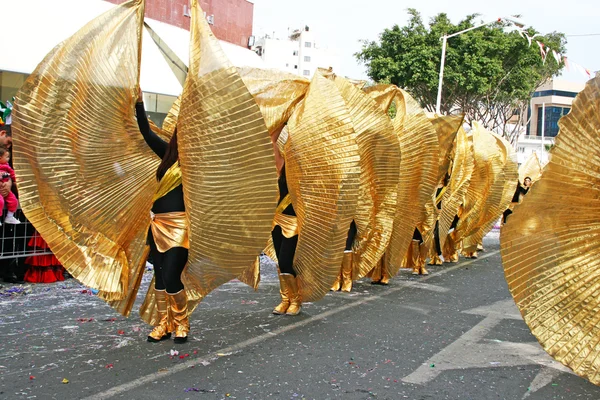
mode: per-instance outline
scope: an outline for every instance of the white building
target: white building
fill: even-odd
[[[534,94],[530,102],[528,113],[528,122],[526,131],[520,136],[517,142],[517,155],[519,164],[524,163],[534,151],[540,160],[541,164],[544,165],[548,162],[548,148],[554,144],[554,140],[559,131],[558,120],[569,112],[571,108],[573,100],[584,87],[585,83],[577,83],[560,80],[550,80],[539,87]]]
[[[312,77],[317,68],[333,68],[334,72],[339,70],[341,64],[339,55],[334,50],[318,47],[314,34],[307,25],[303,30],[294,30],[287,39],[283,40],[272,38],[267,35],[263,37],[257,38],[253,50],[261,57],[264,62],[266,67],[281,70],[308,78]]]

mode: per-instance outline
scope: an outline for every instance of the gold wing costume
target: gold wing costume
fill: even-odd
[[[356,211],[359,192],[360,175],[359,156],[352,120],[345,102],[335,82],[320,70],[314,75],[303,100],[294,110],[288,122],[288,138],[284,146],[288,187],[294,209],[296,213],[299,229],[298,242],[294,259],[294,269],[297,274],[300,294],[303,302],[315,301],[327,294],[339,272],[348,229]]]
[[[378,85],[364,89],[370,95],[384,111],[388,112],[391,106],[395,104],[396,114],[392,120],[395,132],[399,139],[401,156],[397,203],[390,243],[385,254],[386,261],[383,265],[388,276],[394,276],[398,271],[410,244],[415,227],[426,213],[426,205],[435,191],[438,170],[439,150],[437,134],[431,122],[417,102],[406,92],[393,85]]]
[[[599,349],[600,304],[597,297],[600,287],[599,249],[600,240],[599,189],[600,163],[598,156],[600,149],[600,77],[596,76],[574,100],[571,111],[558,122],[560,130],[551,153],[552,157],[544,169],[542,177],[532,188],[522,203],[517,206],[501,233],[501,253],[507,282],[512,295],[526,323],[546,351],[557,360],[596,385],[600,385],[600,364]]]
[[[486,130],[474,120],[472,132],[474,159],[474,168],[463,206],[464,211],[456,229],[456,241],[462,240],[463,253],[473,253],[477,251],[477,245],[482,242],[483,238],[491,229],[493,225],[510,203],[514,189],[514,183],[517,179],[517,165],[514,159],[514,151],[509,143],[493,133]]]
[[[91,22],[52,51],[36,69],[18,94],[14,125],[15,166],[20,178],[20,191],[23,210],[70,273],[84,284],[100,290],[99,295],[124,315],[129,315],[144,271],[145,240],[150,220],[149,212],[156,185],[155,171],[159,161],[145,144],[137,126],[133,112],[139,78],[144,1],[133,0],[115,7]],[[190,222],[190,253],[183,279],[193,306],[212,289],[243,273],[252,263],[269,236],[277,192],[274,160],[267,130],[259,108],[234,67],[228,61],[206,23],[197,1],[193,0],[190,51],[190,69],[180,104],[176,102],[169,125],[173,129],[173,119],[178,113],[179,150],[187,217]],[[150,293],[140,313],[148,323],[155,317]]]
[[[518,170],[519,178],[519,182],[523,183],[525,178],[526,177],[530,177],[533,184],[541,178],[542,172],[542,167],[536,153],[534,151],[528,158],[525,163],[520,166]]]

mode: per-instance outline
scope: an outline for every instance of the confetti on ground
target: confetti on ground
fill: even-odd
[[[170,350],[170,356],[174,356],[179,355],[179,352],[176,350]]]
[[[70,381],[66,378],[63,378],[62,383],[64,384],[68,384],[69,382]]]
[[[35,376],[31,375],[29,377],[30,380],[34,380],[35,378]]]

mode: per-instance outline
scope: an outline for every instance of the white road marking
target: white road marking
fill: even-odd
[[[485,340],[486,336],[499,324],[505,319],[521,319],[517,309],[512,299],[506,299],[490,305],[464,311],[465,313],[485,316],[484,319],[448,346],[432,357],[412,373],[401,380],[405,382],[415,384],[424,384],[434,379],[445,370],[461,370],[471,368],[490,368],[499,366],[510,367],[528,365],[543,365],[544,367],[536,377],[530,386],[530,392],[534,392],[552,381],[555,376],[563,372],[572,373],[569,369],[552,359],[537,342],[527,343],[520,343]],[[553,372],[544,371],[549,369]]]
[[[401,285],[392,287],[384,293],[359,300],[353,302],[327,311],[304,320],[277,329],[257,336],[233,345],[213,352],[202,357],[183,362],[165,370],[147,375],[109,389],[103,392],[84,398],[83,400],[98,400],[107,399],[129,391],[154,381],[198,365],[206,365],[212,361],[219,358],[219,354],[236,352],[292,330],[301,328],[312,323],[328,318],[338,313],[360,306],[369,302],[378,300],[384,297],[412,286],[410,285]],[[487,258],[499,253],[499,249],[478,258],[464,262],[420,278],[419,283],[466,266],[479,260]]]

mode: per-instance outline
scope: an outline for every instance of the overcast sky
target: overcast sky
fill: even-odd
[[[415,8],[422,14],[425,24],[433,16],[441,12],[447,13],[454,24],[469,14],[479,13],[484,22],[504,16],[520,14],[522,21],[543,34],[558,31],[569,35],[566,54],[569,59],[593,71],[600,71],[600,0],[543,0],[504,0],[489,2],[478,0],[325,0],[254,0],[254,34],[258,36],[267,33],[281,39],[286,38],[289,30],[308,25],[315,35],[317,45],[334,49],[339,53],[342,65],[339,74],[359,79],[367,79],[365,67],[357,63],[353,54],[361,49],[360,39],[377,40],[379,33],[395,24],[402,26],[407,22],[407,8]],[[571,81],[584,82],[588,79],[580,73],[574,71],[564,73],[562,78]],[[594,34],[590,36],[569,36]]]

